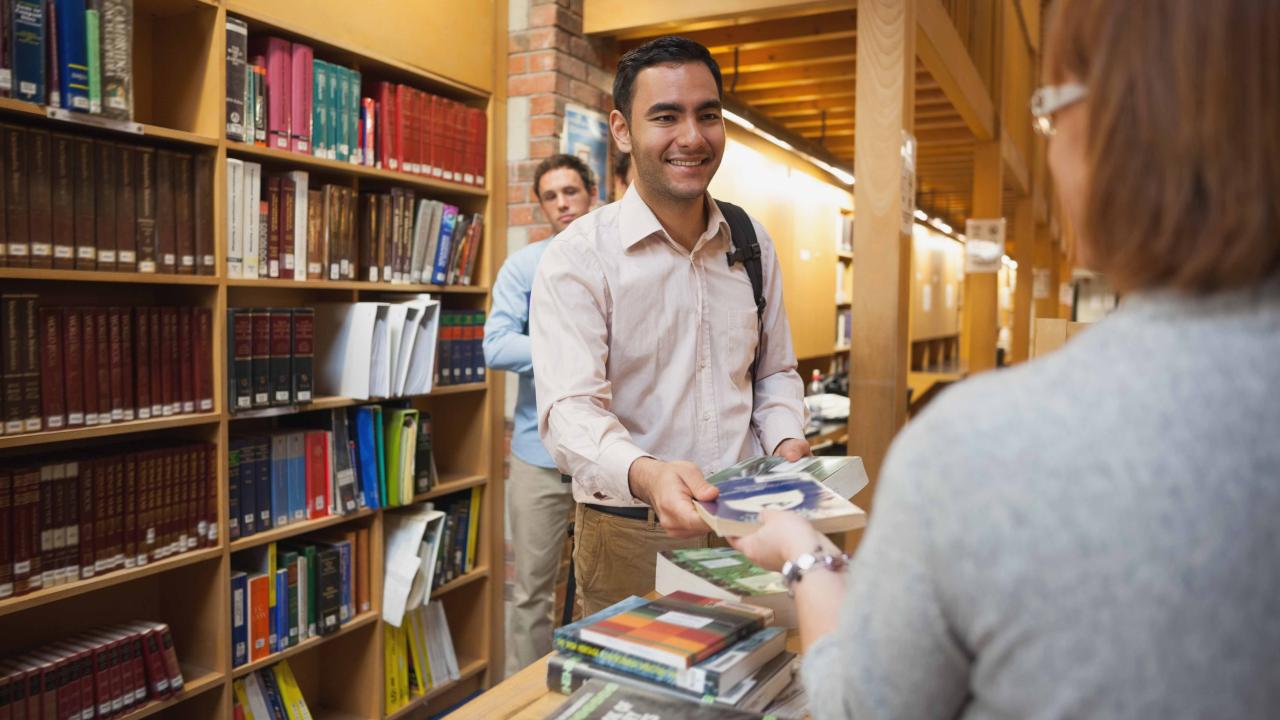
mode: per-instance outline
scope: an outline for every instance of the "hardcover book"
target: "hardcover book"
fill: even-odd
[[[840,532],[860,528],[866,524],[866,513],[825,485],[809,475],[797,473],[735,478],[717,484],[720,493],[715,500],[697,502],[695,509],[712,530],[722,537],[732,537],[750,534],[759,526],[759,513],[765,510],[782,510],[794,512],[809,520],[818,531],[826,533]]]
[[[646,720],[762,720],[766,717],[757,713],[680,699],[654,691],[594,679],[585,683],[549,716],[549,720],[615,720],[619,718],[642,718]]]
[[[776,625],[784,627],[796,627],[795,603],[788,595],[780,573],[765,570],[753,564],[739,551],[725,547],[679,549],[658,553],[654,590],[663,594],[681,591],[717,598],[767,607],[774,612]]]

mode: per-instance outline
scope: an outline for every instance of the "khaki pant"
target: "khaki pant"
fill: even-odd
[[[631,595],[642,596],[653,591],[655,583],[656,555],[661,551],[682,548],[700,548],[708,546],[708,536],[680,539],[669,537],[652,518],[647,521],[625,518],[603,513],[580,504],[576,508],[574,558],[577,592],[582,599],[584,616],[595,613]]]
[[[552,644],[554,593],[573,502],[571,486],[561,481],[560,471],[531,465],[512,455],[510,477],[507,486],[507,512],[511,525],[515,578],[510,620],[506,634],[506,677],[511,675],[550,652]]]

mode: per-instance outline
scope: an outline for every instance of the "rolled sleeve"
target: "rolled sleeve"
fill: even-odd
[[[797,362],[791,340],[789,322],[783,302],[782,281],[773,243],[766,230],[759,223],[755,223],[756,234],[764,240],[761,244],[763,251],[762,266],[765,277],[766,306],[762,320],[761,345],[757,355],[756,378],[754,385],[752,425],[764,454],[772,453],[779,443],[790,438],[803,439],[808,412],[804,404],[804,384],[797,371]]]
[[[633,441],[612,410],[612,387],[607,377],[608,340],[609,334],[607,283],[597,258],[588,250],[571,246],[569,242],[558,242],[544,253],[534,282],[530,325],[540,436],[560,469],[573,477],[575,498],[587,501],[633,501],[628,484],[629,466],[639,457],[647,455]]]

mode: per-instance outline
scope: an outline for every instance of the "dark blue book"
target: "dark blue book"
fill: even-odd
[[[269,438],[259,438],[253,445],[254,469],[253,474],[254,492],[258,517],[257,530],[262,531],[274,528],[274,521],[271,504],[273,489],[271,478],[272,463],[271,456],[271,442]]]
[[[276,593],[276,604],[273,610],[272,624],[275,628],[275,636],[277,640],[277,645],[274,651],[284,650],[290,646],[290,641],[288,603],[288,572],[286,568],[278,568],[275,573]]]
[[[266,700],[274,718],[289,718],[283,696],[277,683],[274,672],[270,667],[256,673],[266,696]]]
[[[14,97],[30,102],[41,103],[45,102],[46,88],[45,61],[46,57],[46,17],[44,0],[12,0],[12,31],[11,46],[13,55],[12,80]]]
[[[56,0],[55,12],[60,100],[60,104],[64,108],[79,112],[89,112],[89,74],[87,48],[85,4],[84,0]]]
[[[241,486],[240,475],[241,462],[240,457],[240,449],[233,443],[228,449],[228,463],[227,467],[228,487],[228,535],[230,540],[239,539],[242,535],[240,518],[242,513],[240,501]]]
[[[232,658],[233,668],[246,664],[249,658],[248,637],[248,619],[249,607],[247,573],[238,571],[232,573],[230,581],[231,589],[231,624]]]
[[[239,524],[241,537],[247,537],[256,533],[258,522],[256,484],[257,463],[252,441],[246,438],[233,438],[229,449],[230,469],[228,480],[229,491],[237,491],[239,498]]]

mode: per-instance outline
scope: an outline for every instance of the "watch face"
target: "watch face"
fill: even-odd
[[[817,558],[812,554],[807,553],[796,559],[796,566],[802,571],[806,571],[813,567],[817,562]]]

